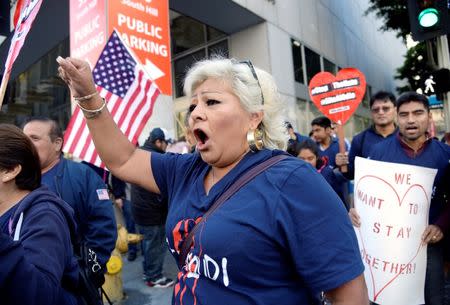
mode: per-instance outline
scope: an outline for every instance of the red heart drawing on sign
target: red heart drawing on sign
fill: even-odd
[[[336,76],[328,72],[321,72],[315,75],[311,80],[309,84],[309,91],[311,99],[319,110],[327,117],[331,120],[341,125],[345,124],[347,121],[356,110],[364,96],[366,88],[366,81],[363,73],[355,68],[344,68],[339,71]]]
[[[367,175],[362,177],[355,185],[355,200],[358,195],[361,188],[361,182],[364,180],[368,181],[373,189],[374,184],[378,183],[382,183],[389,189],[393,191],[397,199],[398,204],[398,208],[402,209],[402,204],[409,193],[414,189],[418,189],[422,191],[425,198],[426,202],[429,202],[429,199],[425,190],[423,186],[418,184],[414,184],[409,187],[401,198],[396,190],[390,183],[383,179],[379,177],[371,175]],[[406,263],[404,269],[400,268],[397,273],[396,271],[392,277],[388,279],[386,283],[382,283],[379,289],[377,290],[375,279],[374,271],[371,264],[367,264],[368,266],[372,281],[373,301],[376,301],[382,292],[390,285],[405,271],[406,267],[414,261],[423,247],[421,240],[419,243],[414,249],[407,257]],[[366,244],[361,233],[361,228],[358,228],[358,230],[363,249],[363,253],[367,253]],[[425,218],[428,219],[428,214]]]

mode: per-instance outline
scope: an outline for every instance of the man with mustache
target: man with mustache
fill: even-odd
[[[437,193],[436,187],[442,185],[440,181],[450,160],[450,147],[430,137],[427,132],[428,127],[431,116],[428,100],[426,96],[413,92],[406,92],[397,99],[397,119],[399,130],[398,134],[376,145],[369,154],[370,159],[388,162],[413,165],[437,169],[438,171],[434,181],[434,187],[433,195]],[[443,238],[449,227],[449,205],[444,205],[441,198],[433,196],[431,200],[429,215],[429,224],[423,233],[422,238],[423,242],[428,244],[427,251],[427,265],[425,285],[425,305],[438,305],[444,303],[444,283]],[[361,221],[353,208],[349,214],[353,224],[359,228]]]

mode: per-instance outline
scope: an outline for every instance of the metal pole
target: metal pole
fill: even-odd
[[[442,35],[437,39],[437,43],[438,63],[439,67],[442,68],[450,69],[450,57],[448,45],[447,35]],[[450,95],[447,91],[447,93],[443,94],[443,104],[444,108],[443,111],[445,123],[446,132],[450,131],[450,108],[449,103],[450,99]]]

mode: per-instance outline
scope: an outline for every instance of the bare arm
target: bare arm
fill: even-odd
[[[367,305],[369,304],[367,288],[365,282],[363,275],[362,274],[354,279],[346,283],[341,286],[327,292],[325,294],[328,300],[334,305]]]
[[[121,179],[141,186],[155,193],[159,193],[159,190],[154,179],[151,168],[150,159],[150,152],[138,149],[126,138],[117,126],[112,117],[106,108],[97,117],[90,119],[86,119],[87,125],[98,153],[102,160],[115,176]],[[68,58],[64,59],[58,56],[57,61],[60,64],[59,71],[61,78],[66,82],[70,89],[73,96],[78,97],[86,96],[96,92],[95,86],[90,68],[87,62],[73,58]],[[92,110],[100,108],[103,102],[98,94],[91,98],[80,103],[84,108]]]

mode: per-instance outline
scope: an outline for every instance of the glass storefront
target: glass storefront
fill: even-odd
[[[0,123],[12,123],[20,126],[27,117],[32,116],[47,116],[57,120],[60,126],[67,126],[71,116],[70,103],[70,94],[68,89],[64,82],[58,76],[57,69],[58,65],[55,59],[59,56],[69,56],[69,39],[67,38],[59,43],[25,71],[20,74],[14,79],[10,80],[4,100],[4,104],[0,113]]]

